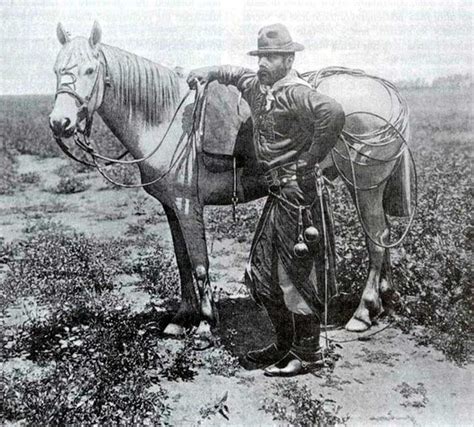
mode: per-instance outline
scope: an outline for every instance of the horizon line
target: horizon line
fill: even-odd
[[[471,84],[474,77],[474,73],[471,71],[462,72],[461,69],[459,72],[439,75],[430,79],[423,77],[402,78],[400,79],[392,80],[388,79],[395,85],[400,84],[406,85],[412,83],[422,83],[418,86],[414,86],[413,88],[419,87],[420,88],[424,88],[433,87],[434,82],[439,79],[446,79],[450,77],[460,76],[466,78],[471,78]],[[54,96],[56,92],[36,92],[20,93],[16,92],[2,93],[0,91],[0,96]]]

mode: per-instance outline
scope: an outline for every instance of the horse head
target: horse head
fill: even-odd
[[[70,137],[77,131],[84,133],[89,133],[93,115],[102,103],[106,84],[107,69],[99,47],[101,36],[101,30],[98,23],[94,22],[90,37],[76,37],[71,39],[60,22],[57,27],[57,37],[62,46],[55,63],[54,69],[57,79],[57,85],[54,106],[49,118],[50,126],[56,137]]]

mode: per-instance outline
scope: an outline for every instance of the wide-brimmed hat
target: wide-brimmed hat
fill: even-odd
[[[247,53],[252,56],[257,56],[272,53],[292,53],[303,50],[304,46],[293,41],[287,28],[282,24],[278,23],[261,28],[258,34],[258,39],[257,50],[253,50]]]

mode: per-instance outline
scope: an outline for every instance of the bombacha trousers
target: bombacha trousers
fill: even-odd
[[[246,283],[254,300],[261,306],[266,301],[276,304],[284,303],[288,310],[294,313],[303,315],[314,314],[320,317],[324,302],[329,300],[337,293],[335,275],[335,255],[334,233],[327,190],[325,188],[323,208],[326,228],[325,240],[322,219],[320,201],[316,191],[314,174],[308,178],[289,181],[275,192],[271,192],[265,205],[256,230],[246,271]],[[310,224],[318,229],[320,238],[315,242],[306,242],[309,252],[305,257],[300,258],[295,255],[294,246],[299,236]],[[300,218],[300,209],[294,207],[302,207],[301,216],[303,227],[299,226]]]

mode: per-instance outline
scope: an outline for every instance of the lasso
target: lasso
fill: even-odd
[[[346,117],[357,115],[368,115],[383,121],[384,125],[370,132],[356,135],[344,130],[339,138],[343,142],[346,153],[341,153],[337,148],[333,148],[331,156],[339,175],[353,189],[356,210],[364,232],[368,239],[377,246],[387,249],[395,247],[403,241],[410,229],[414,219],[417,207],[417,176],[416,167],[412,153],[403,134],[408,128],[408,107],[406,102],[392,83],[382,78],[370,75],[361,70],[352,69],[341,67],[328,67],[315,72],[307,72],[302,75],[314,88],[318,87],[325,78],[337,75],[347,75],[372,79],[380,83],[386,90],[392,102],[396,99],[400,106],[398,114],[387,119],[377,114],[366,111],[357,111],[349,113]],[[408,152],[413,169],[414,185],[414,200],[408,223],[400,238],[392,243],[385,243],[372,236],[361,214],[359,199],[359,191],[369,191],[377,188],[389,180],[400,164],[400,160],[405,151]],[[398,162],[389,174],[374,185],[363,187],[357,185],[356,174],[354,165],[365,167],[369,167],[380,164],[394,162]],[[401,140],[401,145],[396,154],[384,159],[371,156],[362,151],[362,147],[375,147],[379,148],[393,144]],[[337,163],[336,156],[349,162],[352,175],[348,178]],[[370,164],[359,162],[351,157],[351,150],[373,162]],[[358,143],[361,148],[356,147]]]

